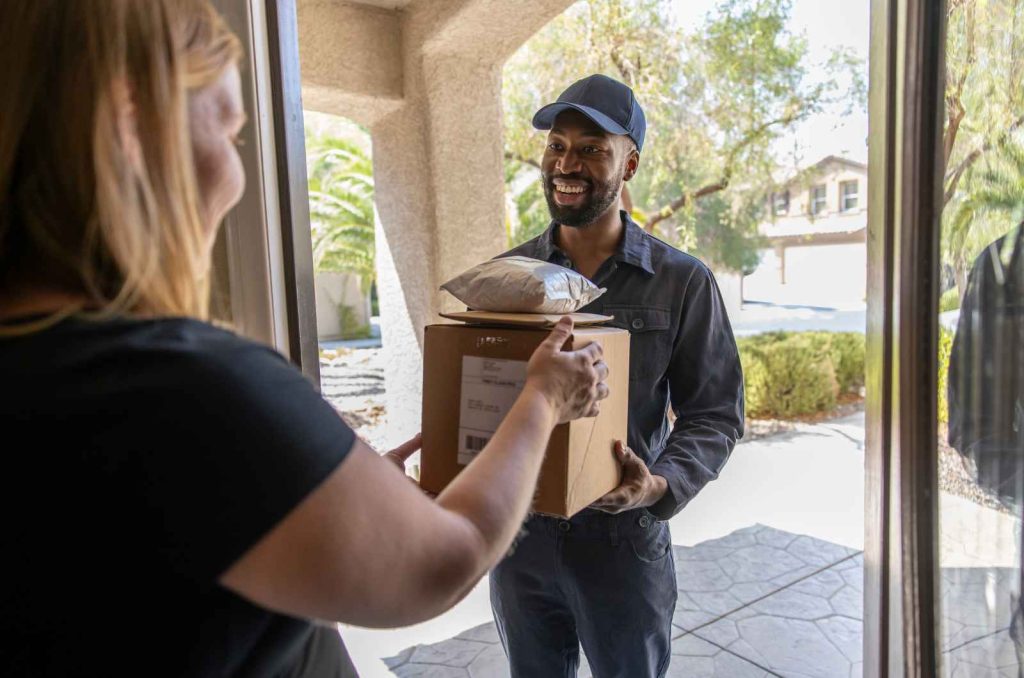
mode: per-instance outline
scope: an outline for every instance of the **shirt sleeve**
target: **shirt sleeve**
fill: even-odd
[[[720,292],[711,272],[703,267],[693,273],[685,289],[680,326],[674,344],[668,374],[671,403],[676,419],[663,451],[651,467],[651,472],[666,479],[668,486],[665,496],[648,509],[659,519],[666,520],[680,511],[707,483],[717,478],[744,429],[744,401],[743,380],[738,351]]]
[[[1015,309],[1018,302],[1016,290],[1024,278],[1017,258],[1012,267],[1005,267],[1000,260],[1001,240],[984,249],[973,265],[962,302],[948,369],[948,440],[951,446],[972,462],[978,484],[993,493],[1008,506],[1019,506],[1024,490],[1024,467],[1021,457],[1021,442],[1024,438],[1018,423],[1022,418],[1022,380],[1024,372],[1020,357],[1021,321]]]
[[[327,478],[346,459],[356,436],[300,372],[271,349],[233,337],[213,346],[176,346],[123,369],[148,369],[147,388],[134,388],[124,394],[122,411],[134,414],[110,425],[109,437],[134,436],[137,442],[126,456],[112,460],[117,493],[127,495],[125,511],[138,511],[129,524],[150,526],[142,534],[130,535],[156,563],[184,577],[211,584]]]

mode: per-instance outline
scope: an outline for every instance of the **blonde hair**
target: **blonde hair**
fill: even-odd
[[[85,298],[83,304],[103,315],[184,316],[207,318],[209,298],[207,233],[202,223],[187,115],[188,92],[210,85],[243,54],[238,40],[206,0],[5,0],[0,5],[0,110],[0,295],[17,287],[42,287]],[[122,127],[128,117],[135,126],[127,135]]]

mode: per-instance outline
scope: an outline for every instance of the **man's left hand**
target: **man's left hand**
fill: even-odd
[[[406,472],[405,463],[410,456],[421,449],[422,445],[422,434],[418,433],[416,436],[402,444],[396,448],[387,452],[381,456],[385,459],[396,465],[404,475]]]
[[[614,514],[637,508],[651,506],[663,497],[667,490],[667,482],[663,477],[651,474],[646,464],[619,440],[615,445],[615,453],[623,468],[622,480],[619,486],[593,503],[590,507],[606,512]]]

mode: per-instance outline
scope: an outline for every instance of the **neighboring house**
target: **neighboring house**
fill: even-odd
[[[824,306],[845,306],[864,303],[866,287],[867,165],[838,156],[828,156],[782,184],[768,199],[766,217],[759,230],[766,242],[758,269],[744,280],[744,300]]]

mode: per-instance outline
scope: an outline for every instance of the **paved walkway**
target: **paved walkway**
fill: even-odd
[[[854,549],[756,524],[693,547],[675,547],[679,592],[669,678],[856,678],[862,675],[863,555]],[[1015,654],[1006,629],[1009,618],[1009,596],[995,594],[1010,590],[1015,572],[1009,568],[952,568],[943,570],[944,615],[943,619],[944,675],[959,678],[1017,678]],[[493,623],[485,623],[439,643],[411,647],[384,661],[401,678],[506,678],[510,673]],[[593,678],[585,660],[578,677]]]
[[[362,339],[351,339],[323,340],[319,342],[319,348],[324,349],[332,350],[345,349],[351,350],[356,349],[381,348],[382,343],[381,336],[380,318],[377,316],[373,316],[370,321],[370,336]]]
[[[843,678],[860,675],[863,506],[864,423],[863,414],[799,427],[790,432],[740,444],[718,480],[710,484],[671,523],[680,588],[671,676],[705,678],[759,676]],[[1017,678],[1014,654],[1005,630],[1009,617],[1008,589],[1015,576],[1017,523],[1008,516],[943,492],[940,498],[944,600],[945,676],[960,678]],[[375,630],[346,627],[341,631],[362,677],[417,676],[428,678],[500,678],[509,674],[490,619],[486,577],[462,603],[437,619],[406,629]],[[351,414],[362,434],[373,440],[382,427],[380,351],[357,351],[322,365],[325,394]]]
[[[754,301],[747,301],[739,311],[730,313],[731,325],[736,336],[746,336],[774,330],[799,331],[818,330],[864,332],[866,319],[864,304],[840,308],[795,304],[784,304]]]
[[[680,597],[674,619],[673,661],[668,675],[672,677],[738,678],[785,675],[859,676],[861,657],[862,560],[858,551],[805,536],[796,535],[758,524],[693,547],[674,546]],[[432,678],[501,678],[510,674],[492,622],[469,630],[451,639],[436,644],[409,648],[386,661],[396,676]],[[579,671],[580,678],[592,677],[586,665]]]

